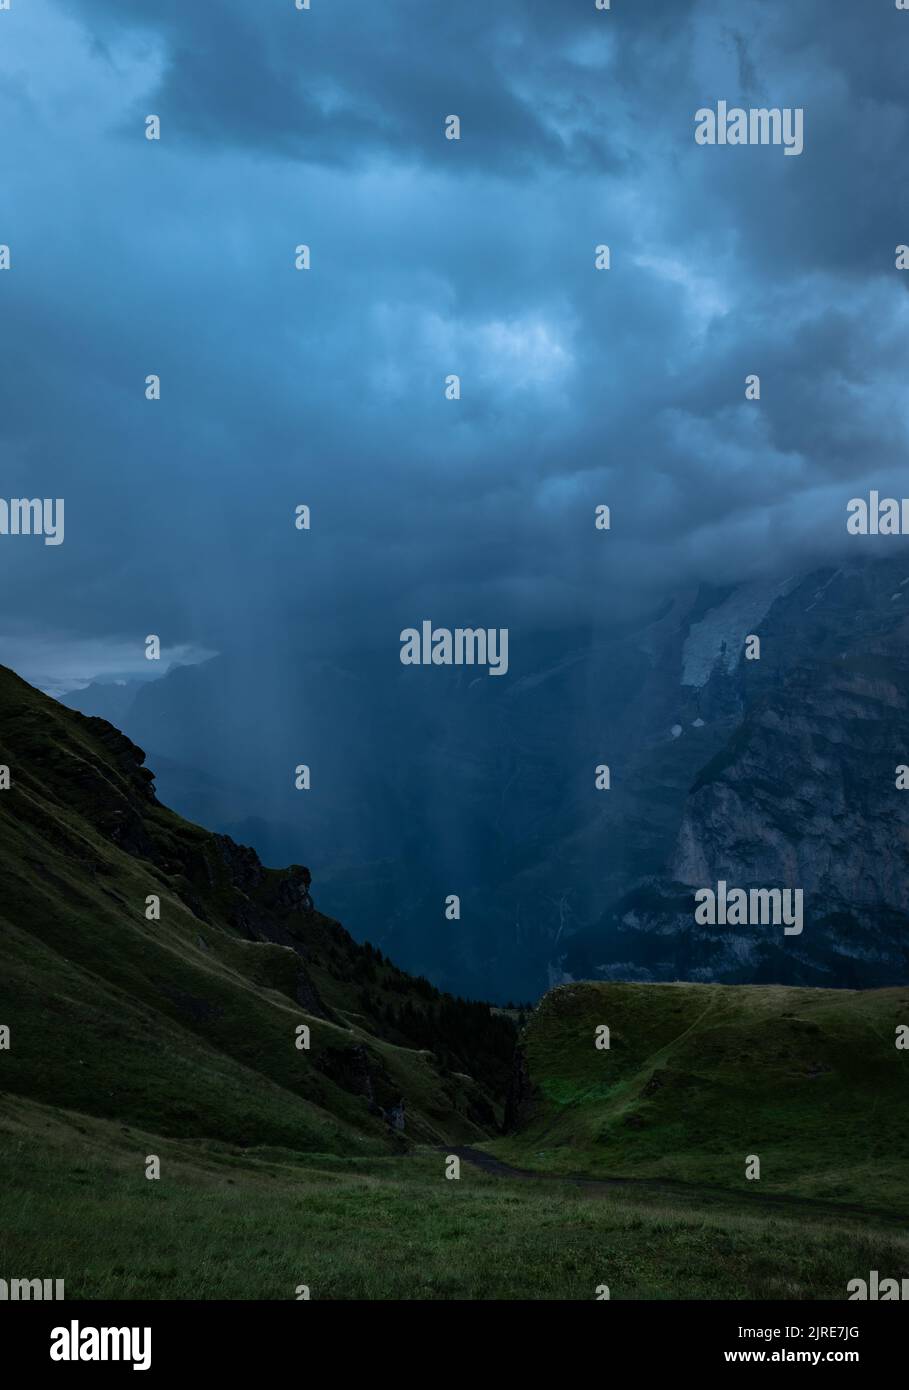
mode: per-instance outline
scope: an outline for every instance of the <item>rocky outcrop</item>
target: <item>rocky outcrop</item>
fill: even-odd
[[[301,865],[293,864],[288,869],[278,884],[278,900],[280,905],[290,911],[311,913],[313,909],[313,902],[309,892],[312,880],[309,869]]]
[[[104,745],[110,759],[123,774],[132,789],[148,802],[158,805],[154,790],[154,773],[144,765],[146,758],[145,752],[105,719],[88,716],[82,716],[93,737]]]
[[[538,1098],[537,1093],[531,1078],[525,1048],[519,1044],[515,1050],[511,1080],[506,1098],[504,1125],[505,1133],[519,1129],[530,1120],[534,1112]]]
[[[314,1065],[326,1076],[343,1089],[364,1098],[372,1114],[385,1118],[392,1128],[404,1130],[404,1102],[395,1088],[387,1071],[362,1043],[347,1047],[324,1047],[314,1056]],[[394,1122],[400,1108],[400,1123]]]
[[[230,883],[234,887],[246,893],[259,888],[265,880],[264,868],[255,850],[247,846],[239,845],[226,835],[216,834],[212,838],[222,862],[226,867]]]
[[[744,660],[744,630],[738,662],[728,662],[728,632],[708,676],[705,652],[699,652],[699,706],[709,727],[719,722],[727,737],[694,772],[677,812],[678,830],[664,866],[622,893],[595,927],[570,944],[566,965],[569,973],[613,980],[681,979],[870,987],[909,980],[909,793],[897,789],[897,767],[909,761],[909,591],[909,562],[896,561],[826,572],[785,588],[753,630],[761,639],[760,660]],[[804,931],[789,937],[772,924],[698,926],[694,920],[694,892],[722,881],[739,888],[798,888],[804,895]]]

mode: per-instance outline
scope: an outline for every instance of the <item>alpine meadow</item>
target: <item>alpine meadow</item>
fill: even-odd
[[[0,0],[0,1330],[7,1366],[230,1379],[322,1375],[317,1357],[342,1352],[352,1375],[411,1352],[412,1325],[445,1348],[448,1376],[538,1371],[537,1345],[607,1346],[614,1374],[703,1374],[733,1364],[847,1364],[873,1376],[898,1354],[909,1281],[909,493],[905,347],[909,333],[908,4],[895,0]]]

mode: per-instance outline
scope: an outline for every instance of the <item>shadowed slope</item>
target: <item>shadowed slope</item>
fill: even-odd
[[[0,761],[10,768],[11,787],[0,792],[0,951],[0,1021],[11,1029],[11,1049],[0,1053],[0,1087],[55,1105],[143,1126],[160,1134],[209,1137],[245,1145],[278,1144],[300,1150],[381,1151],[394,1141],[382,1112],[405,1098],[407,1140],[473,1139],[496,1128],[496,1094],[503,1094],[513,1040],[512,1024],[485,1008],[441,996],[427,982],[407,977],[371,947],[359,947],[339,925],[311,908],[308,871],[297,865],[285,871],[264,869],[253,851],[184,821],[158,803],[142,752],[108,723],[64,708],[0,667]],[[295,1046],[301,1023],[311,1030],[311,1049]],[[160,920],[146,919],[147,901],[160,899]],[[423,1034],[437,1038],[435,1052],[423,1048]]]

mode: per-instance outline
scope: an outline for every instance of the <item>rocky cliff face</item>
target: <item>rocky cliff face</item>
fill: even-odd
[[[695,772],[677,808],[678,829],[664,863],[619,896],[594,929],[580,934],[570,945],[566,965],[569,974],[596,973],[605,978],[680,978],[846,985],[899,983],[909,978],[909,793],[896,789],[897,767],[909,759],[909,562],[896,560],[814,574],[777,594],[761,621],[718,638],[712,666],[703,651],[692,666],[703,727],[721,728],[726,738]],[[694,889],[716,886],[720,879],[735,887],[794,888],[804,893],[804,931],[786,939],[776,926],[698,926],[694,921]],[[760,636],[760,660],[745,660],[745,637]],[[722,630],[721,615],[715,615],[715,638]]]
[[[522,1045],[518,1045],[515,1050],[511,1080],[506,1099],[504,1126],[506,1132],[512,1132],[519,1129],[528,1123],[532,1117],[539,1100],[538,1092],[531,1077],[526,1051]]]
[[[267,864],[303,859],[319,865],[320,902],[419,973],[459,989],[500,998],[533,996],[565,976],[654,968],[644,936],[678,941],[680,957],[666,957],[666,970],[683,971],[688,950],[718,978],[810,957],[824,979],[903,970],[900,944],[907,907],[906,799],[894,786],[909,696],[906,662],[909,559],[893,558],[726,588],[680,591],[646,619],[619,630],[548,634],[514,645],[508,681],[477,681],[467,670],[430,684],[404,675],[395,654],[357,656],[345,666],[265,670],[239,653],[144,685],[129,713],[126,731],[153,751],[163,797],[183,812],[256,845]],[[777,961],[777,943],[764,945],[723,929],[713,947],[689,942],[692,891],[724,878],[733,886],[801,886],[811,924]],[[299,722],[324,760],[319,798],[299,798],[286,773]],[[438,916],[440,883],[460,893],[463,914],[457,932],[425,929]],[[236,861],[238,927],[247,934],[260,930],[244,875],[256,869]],[[652,899],[675,901],[681,890],[682,916],[651,918]],[[614,935],[626,895],[634,894],[632,936]],[[249,790],[222,785],[225,747],[239,751],[232,775]],[[604,762],[612,772],[609,792],[595,790],[593,769]],[[761,639],[760,660],[743,657],[749,634]],[[249,814],[241,830],[235,826],[239,806]],[[127,820],[122,835],[142,832]]]

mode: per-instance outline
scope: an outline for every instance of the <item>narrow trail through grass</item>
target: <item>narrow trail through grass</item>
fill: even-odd
[[[603,1196],[618,1189],[632,1189],[670,1195],[675,1192],[693,1198],[703,1195],[708,1200],[722,1199],[739,1205],[744,1202],[757,1207],[764,1205],[794,1214],[803,1211],[819,1215],[859,1215],[889,1222],[896,1226],[904,1225],[902,1216],[884,1209],[851,1203],[835,1203],[783,1194],[754,1192],[738,1193],[716,1186],[687,1183],[679,1180],[626,1177],[591,1177],[580,1174],[554,1174],[525,1169],[506,1163],[487,1152],[471,1146],[456,1146],[440,1151],[455,1155],[493,1176],[517,1180],[528,1180],[540,1183],[564,1183],[579,1189],[594,1197]]]

